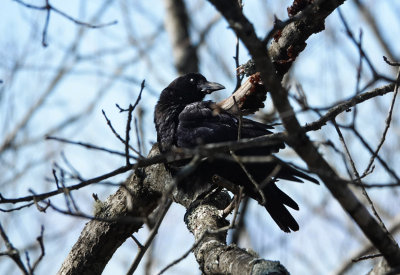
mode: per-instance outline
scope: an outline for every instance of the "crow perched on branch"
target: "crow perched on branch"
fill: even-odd
[[[174,80],[162,92],[155,108],[154,120],[156,127],[158,144],[161,152],[166,152],[174,147],[193,148],[199,145],[237,140],[239,128],[242,138],[251,138],[270,134],[273,127],[244,118],[240,118],[218,107],[211,101],[202,101],[205,95],[226,88],[220,84],[207,81],[205,77],[198,73],[189,73]],[[299,210],[298,204],[276,186],[277,178],[299,182],[303,179],[318,183],[315,179],[288,165],[271,154],[277,152],[284,147],[283,141],[273,145],[252,147],[247,149],[241,149],[227,156],[234,156],[234,159],[211,157],[203,159],[192,176],[200,178],[202,182],[210,182],[215,175],[235,185],[242,186],[245,194],[256,200],[265,207],[273,219],[284,232],[297,231],[300,227],[285,206],[289,206],[295,210]],[[265,156],[265,162],[241,162],[237,159],[243,156]],[[184,190],[190,188],[199,188],[190,178],[177,186]],[[177,172],[176,166],[170,164],[166,167],[173,173]]]

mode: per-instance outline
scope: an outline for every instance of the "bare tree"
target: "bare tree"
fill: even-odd
[[[374,268],[371,274],[396,274],[400,266],[400,251],[397,241],[399,222],[397,158],[399,153],[397,102],[399,75],[399,54],[395,47],[397,12],[400,8],[397,2],[305,0],[286,1],[286,5],[265,2],[227,1],[167,1],[152,3],[137,1],[105,1],[101,3],[58,6],[49,1],[36,5],[17,0],[6,4],[24,16],[13,18],[3,16],[5,22],[18,22],[25,31],[25,44],[9,30],[5,34],[7,41],[1,45],[9,54],[3,54],[0,76],[1,127],[0,158],[2,173],[0,199],[1,209],[0,234],[4,244],[0,245],[0,269],[10,275],[18,266],[16,274],[53,273],[63,274],[138,273],[271,274],[306,273],[360,274]],[[183,193],[176,187],[195,166],[196,159],[220,155],[227,151],[250,147],[283,140],[289,148],[280,154],[290,163],[320,178],[321,187],[287,185],[301,205],[299,216],[300,232],[284,235],[252,201],[241,202],[228,217],[226,211],[232,195],[221,187],[205,196]],[[177,74],[200,70],[208,78],[228,85],[235,93],[218,98],[220,107],[240,115],[252,115],[263,122],[276,124],[276,133],[264,137],[201,146],[195,149],[160,154],[155,144],[148,153],[145,149],[155,138],[152,122],[153,105],[159,93]],[[180,159],[193,159],[175,179],[165,169],[163,164]]]

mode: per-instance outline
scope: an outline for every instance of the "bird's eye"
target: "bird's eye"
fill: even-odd
[[[190,82],[194,82],[194,79],[192,78],[191,77]]]

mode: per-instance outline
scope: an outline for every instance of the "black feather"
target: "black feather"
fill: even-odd
[[[208,101],[202,101],[206,94],[224,88],[222,85],[207,81],[205,77],[197,73],[191,73],[177,78],[167,87],[163,90],[155,109],[154,119],[157,132],[157,139],[161,153],[165,152],[174,147],[192,148],[202,144],[214,143],[237,140],[239,120],[235,115],[215,107],[215,103]],[[283,192],[276,185],[276,179],[283,179],[302,183],[302,179],[318,183],[315,179],[288,165],[271,154],[276,152],[285,147],[283,143],[273,145],[258,146],[254,148],[238,150],[236,154],[242,156],[271,156],[272,160],[264,163],[244,163],[246,169],[259,185],[275,171],[274,178],[256,188],[245,172],[237,162],[224,159],[213,158],[203,160],[192,177],[193,178],[178,186],[184,190],[199,188],[192,182],[209,182],[213,176],[217,175],[233,183],[244,187],[244,193],[261,203],[265,197],[265,207],[273,219],[283,231],[290,232],[290,230],[297,231],[300,227],[285,206],[298,210],[299,208],[296,202]],[[242,120],[241,138],[251,138],[270,134],[273,127],[244,118]],[[183,163],[167,166],[172,172],[176,172]]]

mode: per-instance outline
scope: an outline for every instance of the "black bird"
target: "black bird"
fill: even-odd
[[[205,77],[198,73],[189,73],[174,80],[162,92],[155,108],[154,118],[157,134],[158,145],[161,152],[168,152],[172,147],[192,148],[202,144],[214,143],[237,140],[238,132],[239,118],[234,115],[223,110],[216,110],[213,101],[202,101],[207,93],[226,88],[220,84],[207,81]],[[288,206],[296,210],[300,209],[296,202],[278,188],[275,183],[277,178],[300,182],[304,179],[317,183],[315,179],[288,165],[270,154],[276,152],[285,147],[283,143],[236,151],[237,156],[271,156],[274,161],[265,163],[245,163],[244,166],[253,179],[252,181],[238,162],[213,158],[203,160],[193,175],[204,181],[210,182],[211,178],[216,175],[236,185],[243,186],[245,194],[263,204],[273,219],[284,232],[297,231],[300,227],[285,206]],[[242,118],[241,138],[251,138],[270,134],[273,127],[244,118]],[[198,188],[192,185],[192,181],[188,180],[186,184],[180,187],[184,188]],[[273,173],[273,181],[264,181]],[[177,171],[171,166],[167,166],[172,172]],[[260,184],[258,188],[254,187],[254,181]]]

